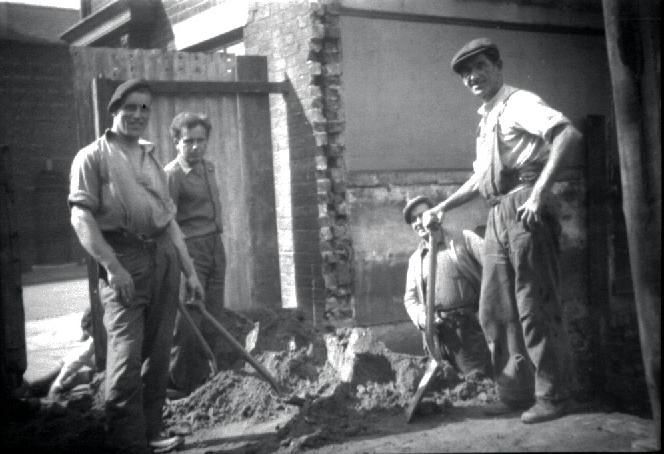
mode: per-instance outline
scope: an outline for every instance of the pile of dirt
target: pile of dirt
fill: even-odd
[[[351,330],[318,331],[297,311],[282,310],[276,311],[262,310],[227,317],[224,325],[238,340],[243,341],[254,358],[264,366],[286,392],[280,396],[249,364],[229,356],[221,371],[186,398],[166,402],[164,421],[167,429],[185,425],[196,431],[201,429],[241,422],[249,424],[288,419],[278,430],[276,438],[266,440],[251,449],[258,453],[277,452],[287,453],[335,442],[385,429],[385,421],[404,411],[426,368],[427,358],[394,353],[380,346],[354,351]],[[25,441],[36,452],[72,452],[92,449],[103,454],[103,374],[97,374],[89,385],[88,397],[76,399],[71,394],[64,405],[45,406],[31,421],[6,429],[3,444],[12,447],[26,447]],[[497,398],[493,381],[480,378],[462,378],[449,364],[444,363],[433,380],[431,391],[419,409],[425,414],[446,412],[452,404],[463,405],[488,402]],[[352,370],[350,374],[340,372],[349,366]],[[344,374],[351,378],[342,380]]]
[[[257,316],[260,327],[253,355],[289,393],[281,397],[249,366],[223,371],[184,399],[168,402],[165,414],[165,422],[168,428],[187,423],[195,431],[203,428],[239,422],[259,423],[290,415],[290,420],[278,432],[279,446],[274,446],[272,441],[255,449],[260,452],[274,451],[291,452],[338,441],[362,434],[370,434],[381,418],[403,412],[417,386],[426,366],[427,358],[393,353],[385,349],[356,355],[354,380],[344,382],[328,357],[322,333],[316,332],[305,320],[276,313],[262,313]],[[497,399],[493,381],[481,378],[462,378],[449,363],[444,363],[432,382],[433,391],[422,406],[422,413],[443,412],[456,402],[465,405]],[[343,345],[347,344],[348,331],[337,331],[335,341]]]

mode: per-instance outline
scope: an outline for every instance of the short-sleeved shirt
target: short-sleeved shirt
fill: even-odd
[[[180,154],[165,167],[171,196],[177,207],[176,220],[186,239],[216,233],[222,232],[221,208],[218,187],[216,181],[214,165],[205,159],[191,167]]]
[[[550,146],[554,129],[559,126],[571,123],[563,114],[547,105],[540,97],[531,92],[506,85],[503,85],[496,95],[477,110],[482,117],[478,129],[476,152],[477,156],[473,166],[474,172],[481,175],[490,164],[492,151],[495,138],[494,128],[498,119],[499,142],[502,165],[510,169],[517,169],[536,164],[543,166],[549,158]],[[503,109],[504,100],[509,98]]]
[[[126,230],[135,234],[151,237],[163,232],[175,215],[175,206],[169,194],[167,177],[155,153],[155,145],[145,140],[139,140],[140,156],[130,156],[128,151],[124,150],[113,131],[107,130],[101,137],[78,152],[73,161],[70,174],[70,190],[67,203],[90,210],[101,231]]]

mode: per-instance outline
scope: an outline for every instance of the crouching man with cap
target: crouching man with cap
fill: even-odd
[[[435,324],[442,354],[464,377],[477,379],[490,376],[490,359],[487,344],[477,319],[478,301],[480,283],[482,239],[472,231],[463,231],[464,241],[459,244],[451,240],[447,246],[443,238],[437,254],[435,285]],[[407,313],[415,325],[424,334],[426,322],[426,311],[425,306],[427,287],[431,281],[428,276],[429,232],[422,223],[422,214],[433,206],[433,202],[427,197],[419,196],[408,201],[403,211],[404,219],[421,241],[417,249],[410,257],[408,267],[404,303]]]
[[[500,404],[486,410],[491,414],[499,414],[528,408],[521,416],[523,423],[534,423],[559,417],[567,411],[572,390],[571,349],[562,320],[559,286],[558,253],[559,225],[552,211],[553,201],[551,186],[564,158],[581,149],[582,136],[564,115],[549,106],[536,94],[503,84],[502,62],[497,46],[486,38],[478,38],[464,45],[452,58],[452,68],[472,94],[482,100],[473,174],[456,192],[424,215],[424,222],[427,226],[433,219],[481,194],[486,198],[491,206],[488,216],[484,246],[483,268],[479,310],[480,322],[490,346],[495,378],[499,386]]]
[[[107,107],[113,118],[112,127],[96,140],[78,152],[71,166],[69,202],[71,210],[71,222],[82,246],[98,263],[100,272],[99,291],[103,307],[107,341],[105,405],[107,428],[107,441],[115,452],[142,453],[151,451],[164,452],[181,444],[183,440],[177,437],[166,438],[162,434],[162,414],[168,376],[169,359],[180,280],[180,270],[184,271],[188,291],[198,298],[203,298],[204,293],[187,250],[180,230],[175,220],[175,206],[169,194],[167,178],[157,157],[154,145],[140,138],[148,123],[152,98],[150,87],[144,80],[132,79],[121,84],[114,93]]]

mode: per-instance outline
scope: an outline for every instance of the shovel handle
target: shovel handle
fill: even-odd
[[[190,326],[201,345],[205,353],[208,358],[210,367],[215,376],[218,372],[218,367],[217,363],[216,358],[210,347],[203,336],[200,330],[197,326],[192,318],[183,302],[178,299],[178,309],[187,322]]]
[[[239,353],[243,356],[245,360],[251,364],[256,370],[271,386],[279,396],[283,396],[284,392],[283,391],[275,379],[260,363],[255,360],[233,336],[201,305],[195,305],[202,314],[222,335],[234,348]]]
[[[437,262],[438,247],[441,231],[441,227],[439,223],[433,223],[429,228],[429,243],[428,266],[428,278],[426,300],[426,313],[425,336],[426,343],[430,353],[434,359],[438,361],[443,358],[440,348],[438,336],[436,335],[435,318],[435,290],[436,284]]]

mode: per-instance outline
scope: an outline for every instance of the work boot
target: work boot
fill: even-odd
[[[532,402],[508,402],[501,400],[487,405],[482,409],[483,413],[487,416],[500,416],[521,411],[525,409],[529,408]]]
[[[568,399],[555,402],[550,400],[538,399],[535,404],[521,415],[521,421],[524,423],[529,424],[547,421],[559,418],[565,415],[568,409],[569,400]]]
[[[160,436],[149,441],[149,446],[153,453],[157,454],[160,453],[165,453],[173,451],[179,448],[184,445],[184,437],[178,435],[168,436],[165,434],[160,434]]]
[[[187,397],[187,393],[186,393],[175,388],[167,388],[166,392],[166,396],[168,400],[172,401],[182,399],[186,397]]]

